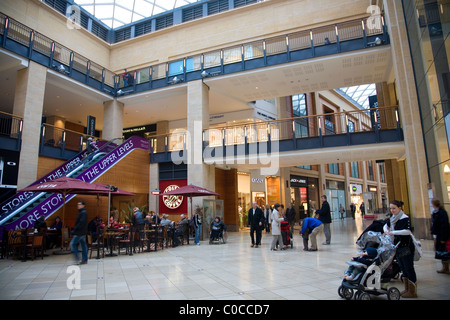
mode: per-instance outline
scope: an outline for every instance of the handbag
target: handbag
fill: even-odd
[[[422,256],[423,253],[422,252],[421,243],[418,241],[416,239],[412,233],[410,233],[410,235],[415,247],[414,257],[414,261],[419,261]]]

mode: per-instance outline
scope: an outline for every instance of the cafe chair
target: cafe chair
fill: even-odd
[[[8,259],[10,255],[14,258],[16,255],[18,256],[24,245],[24,238],[23,238],[20,230],[9,230],[8,233],[8,238],[6,248],[6,258]]]
[[[118,254],[120,254],[122,248],[125,248],[125,254],[128,254],[129,249],[131,240],[130,238],[132,233],[131,231],[128,231],[124,239],[119,239],[118,244]]]
[[[133,251],[135,254],[136,250],[136,246],[137,247],[139,248],[139,252],[144,251],[145,233],[143,232],[138,231],[134,231]]]
[[[61,229],[61,238],[62,236],[61,243],[61,248],[68,250],[70,244],[71,238],[69,232],[69,228],[67,227],[65,227]]]
[[[31,236],[31,243],[26,244],[26,251],[30,251],[32,260],[34,260],[34,259],[36,255],[36,251],[39,251],[41,255],[41,259],[43,259],[44,253],[44,236],[39,234],[38,234]]]
[[[91,234],[88,234],[87,237],[87,244],[89,255],[89,259],[93,258],[92,257],[92,253],[93,251],[97,252],[98,251],[101,255],[101,256],[103,259],[105,255],[104,240],[103,233],[101,233],[97,239],[97,241],[93,243],[93,239]]]

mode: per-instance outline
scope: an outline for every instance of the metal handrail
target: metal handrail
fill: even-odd
[[[400,123],[398,111],[398,106],[381,107],[351,111],[346,111],[272,120],[253,122],[245,122],[235,125],[230,125],[203,130],[202,138],[204,143],[211,147],[226,145],[235,145],[246,143],[266,142],[268,141],[316,137],[334,134],[343,134],[394,129],[400,128]],[[155,135],[150,137],[151,153],[167,152],[183,150],[189,147],[190,139],[190,133],[185,129],[180,128],[171,133]],[[300,130],[302,126],[307,129]],[[333,131],[331,128],[331,123],[333,126]]]

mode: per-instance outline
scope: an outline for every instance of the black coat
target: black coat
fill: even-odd
[[[255,214],[253,214],[253,208],[250,208],[248,212],[248,224],[253,227],[256,228],[264,228],[264,224],[265,220],[263,211],[258,207],[255,210]],[[259,224],[261,221],[262,225],[260,226]]]
[[[439,209],[439,211],[435,213],[433,213],[432,218],[431,234],[436,235],[436,241],[438,242],[443,241],[447,241],[448,238],[449,240],[450,235],[450,231],[449,220],[447,212],[443,209]]]
[[[286,209],[286,213],[285,214],[288,222],[291,223],[295,221],[296,213],[295,209],[293,207],[291,208]]]
[[[323,222],[321,223],[330,223],[332,222],[331,217],[330,207],[328,202],[326,201],[325,200],[322,204],[322,205],[321,209],[315,211],[319,214],[319,220]]]
[[[87,234],[88,228],[88,222],[87,213],[85,208],[81,208],[83,209],[80,209],[76,219],[76,222],[72,232],[73,235],[82,236]]]

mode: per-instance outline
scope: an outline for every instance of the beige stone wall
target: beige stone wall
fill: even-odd
[[[67,20],[64,16],[47,5],[38,0],[0,0],[0,11],[10,17],[53,40],[59,43],[81,55],[109,69],[110,49],[110,45],[89,32],[83,28],[77,29],[69,29],[67,26]]]

